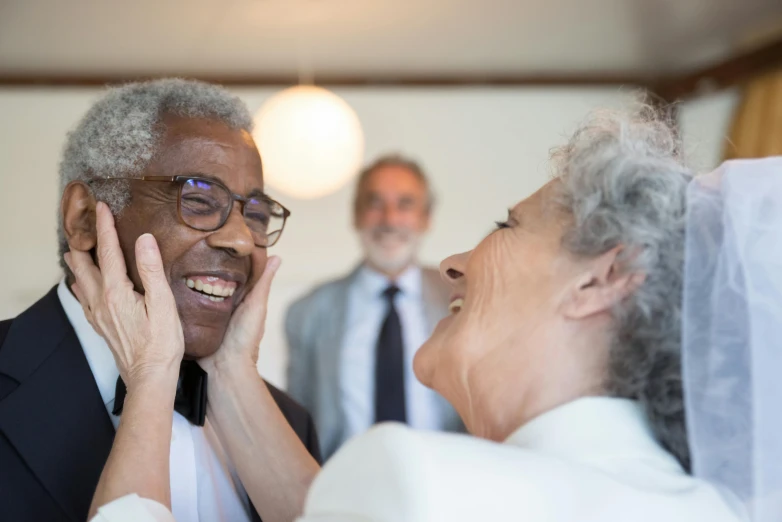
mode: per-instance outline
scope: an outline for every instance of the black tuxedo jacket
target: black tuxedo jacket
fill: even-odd
[[[86,522],[89,508],[99,477],[111,449],[115,431],[79,341],[60,303],[55,287],[44,297],[15,319],[0,322],[0,519],[4,522]],[[314,457],[320,461],[317,437],[313,423],[308,413],[284,393],[269,385],[271,393],[287,420]],[[261,521],[254,509],[253,520]]]

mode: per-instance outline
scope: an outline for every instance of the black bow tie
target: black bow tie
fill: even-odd
[[[203,426],[205,421],[207,398],[207,373],[193,360],[184,360],[181,364],[175,399],[175,410],[186,418],[194,425]],[[127,390],[125,385],[120,376],[117,381],[113,411],[113,415],[121,415]]]

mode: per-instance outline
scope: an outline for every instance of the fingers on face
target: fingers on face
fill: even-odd
[[[100,299],[102,292],[102,281],[100,271],[95,265],[92,259],[88,253],[79,251],[72,251],[65,254],[65,260],[76,280],[79,290],[77,297],[82,304],[94,307],[98,299]]]
[[[93,310],[99,301],[107,298],[106,291],[129,282],[122,252],[120,248],[113,217],[107,205],[100,201],[96,207],[98,240],[97,249],[100,267],[96,266],[89,253],[74,250],[65,255],[65,259],[79,285],[82,295]]]
[[[79,286],[78,282],[77,282],[72,285],[71,289],[77,299],[80,303],[84,303],[84,295],[81,290]]]
[[[162,258],[156,240],[152,235],[147,233],[137,239],[135,247],[138,272],[145,291],[145,300],[148,307],[152,307],[156,313],[175,310],[175,301],[165,273]]]
[[[92,324],[91,317],[91,307],[88,301],[85,297],[83,292],[79,286],[78,283],[74,283],[71,288],[72,291],[81,305],[85,314],[87,317],[89,322]]]
[[[91,306],[88,300],[86,299],[82,290],[78,283],[74,283],[71,288],[72,291],[81,305],[83,309],[86,318],[88,322],[97,332],[101,333],[101,331],[97,324],[93,315]]]
[[[145,292],[153,291],[162,283],[167,283],[165,276],[161,255],[155,238],[151,234],[147,233],[140,236],[136,242],[135,247],[137,267]]]
[[[120,246],[113,216],[107,205],[103,202],[99,202],[96,207],[97,221],[97,231],[98,241],[97,248],[100,265],[100,269],[106,286],[111,286],[119,283],[127,278],[127,271],[123,255]]]
[[[132,290],[132,284],[128,279],[123,256],[110,210],[105,203],[99,202],[96,208],[98,241],[97,249],[100,266],[96,265],[89,253],[75,250],[66,254],[65,260],[77,280],[73,288],[74,294],[81,303],[88,321],[97,331],[101,331],[101,325],[105,324],[104,318],[106,306],[115,308],[127,299],[126,293],[128,289]]]
[[[266,306],[270,292],[271,286],[276,273],[279,268],[282,260],[276,256],[268,257],[264,271],[252,291],[250,299],[252,300],[254,306]]]

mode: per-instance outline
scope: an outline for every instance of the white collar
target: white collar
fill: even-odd
[[[673,472],[684,473],[677,460],[660,446],[653,434],[643,407],[635,400],[604,397],[584,397],[555,408],[538,416],[520,427],[506,439],[505,443],[575,460],[599,463],[607,458],[641,457],[658,459],[662,465]]]
[[[103,402],[107,406],[114,401],[117,381],[119,374],[112,352],[105,341],[92,327],[87,320],[81,305],[71,292],[63,278],[58,285],[57,292],[59,299],[69,321],[74,329],[85,355],[98,387]]]
[[[364,264],[360,268],[357,275],[356,282],[360,289],[369,296],[376,297],[380,297],[383,291],[393,283],[400,288],[402,295],[410,297],[420,297],[422,292],[422,272],[420,267],[416,265],[412,265],[409,267],[393,281],[386,276],[378,272]]]

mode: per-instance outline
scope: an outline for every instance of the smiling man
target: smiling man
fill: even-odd
[[[171,503],[177,522],[261,520],[206,415],[206,375],[196,361],[213,356],[220,349],[233,312],[263,273],[269,248],[279,239],[289,212],[264,193],[261,159],[250,134],[252,122],[245,104],[218,86],[183,80],[160,80],[112,89],[94,105],[68,138],[60,168],[62,197],[59,215],[60,256],[69,251],[94,252],[99,239],[95,224],[96,202],[105,201],[111,209],[130,278],[137,292],[144,293],[135,260],[135,239],[148,232],[156,238],[183,328],[185,351],[173,420],[170,461]],[[89,506],[121,415],[125,390],[110,349],[90,324],[70,288],[74,281],[68,270],[63,281],[29,309],[14,319],[0,323],[0,511],[3,519],[18,521],[86,521]],[[307,412],[280,391],[268,387],[290,425],[317,460],[319,456],[314,427]]]
[[[359,175],[354,200],[354,224],[364,252],[364,261],[350,275],[319,286],[291,306],[286,317],[286,331],[289,349],[288,392],[313,414],[321,439],[323,456],[328,458],[348,439],[363,432],[377,422],[390,421],[403,422],[420,429],[458,431],[462,426],[457,414],[443,398],[417,381],[412,370],[412,360],[417,350],[430,335],[438,321],[448,314],[449,291],[436,270],[419,266],[417,259],[419,246],[429,227],[433,200],[428,179],[417,162],[399,155],[379,157]]]

